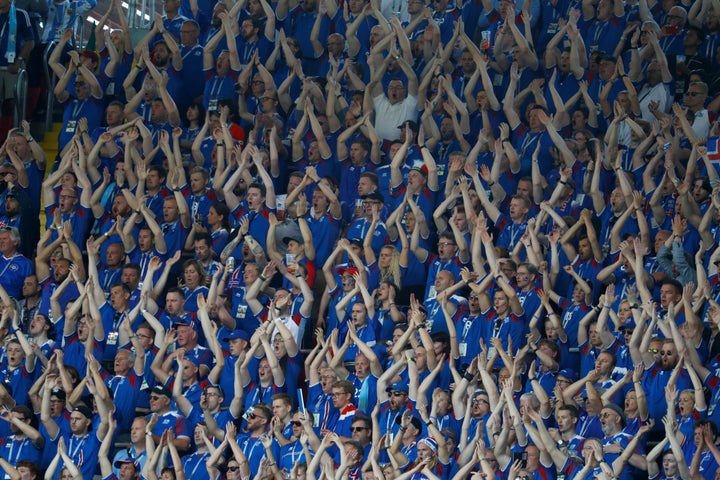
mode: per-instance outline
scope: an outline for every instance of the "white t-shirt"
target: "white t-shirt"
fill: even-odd
[[[407,121],[416,121],[418,115],[417,104],[417,97],[409,94],[403,101],[392,105],[385,94],[381,94],[373,98],[373,102],[375,113],[375,128],[378,134],[382,139],[391,141],[400,138],[400,129],[397,127]]]

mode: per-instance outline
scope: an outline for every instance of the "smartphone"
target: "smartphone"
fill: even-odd
[[[518,459],[521,463],[521,468],[526,468],[527,464],[527,452],[513,452],[513,462],[518,461]]]

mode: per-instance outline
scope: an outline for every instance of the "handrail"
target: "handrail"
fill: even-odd
[[[75,45],[76,48],[84,48],[85,44],[85,39],[84,34],[86,22],[84,17],[77,15],[74,20],[73,31],[73,38],[78,40],[78,44]]]
[[[15,95],[14,124],[15,128],[19,128],[22,120],[26,118],[28,81],[27,70],[23,67],[21,67],[18,72],[15,87]]]
[[[47,87],[46,98],[45,132],[49,132],[52,128],[53,112],[54,108],[55,98],[53,91],[55,83],[55,73],[49,67],[49,58],[51,51],[56,44],[56,41],[49,41],[43,55],[44,56],[43,68]]]

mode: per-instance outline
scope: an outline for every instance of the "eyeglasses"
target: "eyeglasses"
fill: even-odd
[[[703,95],[703,93],[702,92],[692,91],[693,92],[689,91],[687,93],[687,95],[692,96],[694,96],[692,97]]]
[[[150,401],[156,401],[162,398],[160,396],[152,395],[150,397]]]
[[[486,403],[484,404],[489,404],[489,401],[485,399],[479,398],[478,399],[474,399],[472,403],[475,404],[481,404]]]
[[[399,391],[392,391],[391,394],[392,396],[399,397],[405,395],[405,392]]]
[[[363,431],[364,430],[369,430],[369,428],[365,427],[351,427],[351,432],[358,433]]]
[[[229,466],[228,469],[228,471],[234,472],[238,471],[240,467],[238,466]]]
[[[659,353],[659,349],[655,348],[649,348],[648,351],[650,353],[655,354]]]
[[[251,412],[249,413],[247,413],[247,418],[250,419],[256,419],[254,418],[258,417],[260,416],[255,414]]]
[[[219,395],[218,393],[214,392],[203,392],[203,396],[204,395],[208,397],[218,397]]]
[[[602,413],[601,413],[600,417],[604,419],[612,416],[613,415],[617,415],[617,413],[613,412],[604,412]]]
[[[659,352],[661,356],[671,356],[676,352],[672,351],[661,351]]]

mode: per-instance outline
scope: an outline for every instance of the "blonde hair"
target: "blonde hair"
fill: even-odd
[[[398,287],[398,291],[401,287],[401,276],[399,259],[400,261],[400,253],[394,245],[384,245],[381,250],[383,249],[387,249],[391,251],[391,259],[389,267],[380,267],[380,282],[387,281],[391,282]]]

